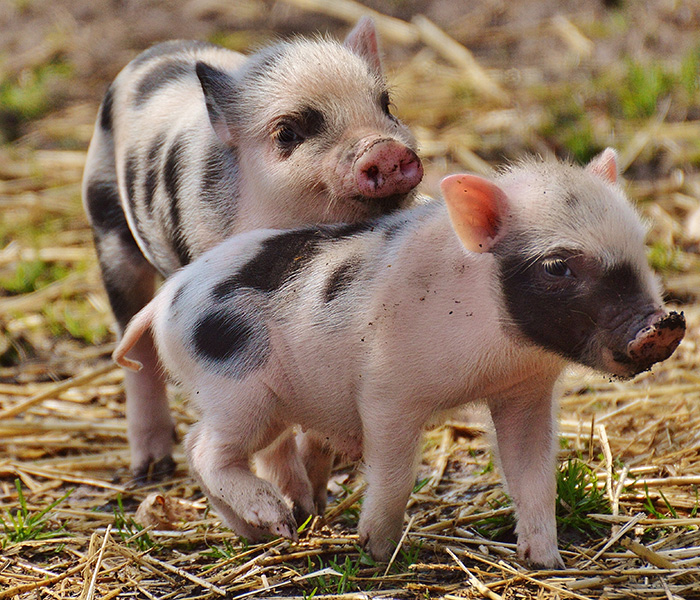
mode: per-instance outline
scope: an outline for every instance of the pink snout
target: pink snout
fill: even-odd
[[[379,139],[371,144],[358,156],[353,167],[356,185],[360,194],[368,198],[383,198],[410,192],[421,180],[423,176],[423,166],[418,156],[409,148],[393,140]]]
[[[647,325],[638,332],[633,340],[627,344],[627,356],[634,367],[637,373],[648,369],[654,364],[665,360],[671,356],[680,343],[684,336],[686,327],[684,313],[671,312],[667,314],[662,312],[658,312],[650,317]]]

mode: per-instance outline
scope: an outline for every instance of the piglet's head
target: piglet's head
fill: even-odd
[[[616,153],[609,148],[584,168],[552,161],[528,161],[512,168],[492,182],[473,175],[454,175],[444,179],[441,185],[454,230],[468,251],[493,253],[501,288],[502,324],[520,338],[575,362],[621,377],[630,377],[671,356],[684,336],[686,324],[682,313],[668,312],[663,308],[658,284],[645,259],[644,229],[638,216],[617,184]]]

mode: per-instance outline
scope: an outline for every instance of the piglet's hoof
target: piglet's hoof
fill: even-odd
[[[251,527],[260,532],[260,537],[270,536],[275,537],[283,537],[294,541],[298,541],[297,524],[291,512],[284,503],[272,494],[262,494],[262,490],[258,492],[259,496],[255,504],[249,507],[241,516]]]
[[[542,548],[537,550],[526,544],[518,544],[518,558],[527,564],[528,567],[534,570],[557,570],[566,568],[563,560],[557,548],[549,549]]]

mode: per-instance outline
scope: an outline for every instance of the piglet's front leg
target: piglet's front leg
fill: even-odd
[[[555,404],[552,393],[553,382],[549,381],[535,389],[526,390],[516,397],[503,398],[489,402],[490,409],[496,432],[500,460],[508,491],[514,502],[517,520],[518,556],[534,567],[549,568],[563,568],[564,564],[557,547],[557,533],[555,513],[556,491],[556,434],[554,408]]]
[[[365,473],[368,486],[363,505],[359,526],[360,541],[375,559],[385,561],[389,559],[401,536],[406,505],[415,481],[419,442],[421,438],[421,427],[409,422],[400,415],[378,414],[374,412],[364,423],[364,451]],[[392,406],[391,401],[386,401],[384,406]]]

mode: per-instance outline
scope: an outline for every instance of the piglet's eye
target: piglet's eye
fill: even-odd
[[[551,258],[543,261],[542,266],[543,269],[546,274],[552,277],[573,277],[573,274],[566,261],[560,258]]]
[[[304,140],[295,129],[291,125],[285,124],[276,131],[276,139],[281,146],[293,146],[300,143]]]

